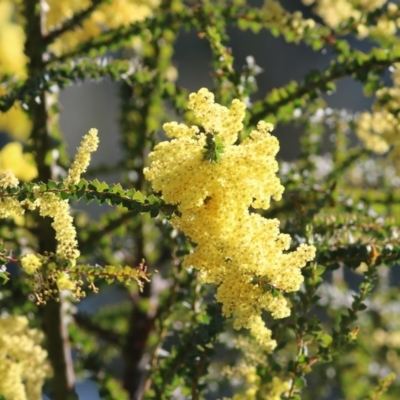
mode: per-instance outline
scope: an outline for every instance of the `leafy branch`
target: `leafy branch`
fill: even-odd
[[[27,200],[34,202],[38,196],[47,193],[52,193],[63,200],[67,200],[71,199],[78,200],[82,199],[88,204],[94,200],[101,204],[106,203],[110,205],[124,207],[130,210],[138,212],[149,212],[151,217],[155,218],[161,210],[168,216],[175,212],[175,207],[165,204],[163,200],[153,195],[146,197],[139,191],[134,189],[126,190],[119,184],[109,184],[95,180],[91,182],[82,179],[78,184],[66,186],[63,182],[56,182],[51,180],[46,183],[41,182],[37,184],[33,183],[23,184],[19,185],[21,186],[4,189],[0,193],[0,198],[15,197],[21,202]]]
[[[346,57],[342,57],[337,61],[332,61],[330,66],[321,72],[317,71],[312,71],[307,74],[301,83],[291,82],[283,88],[273,90],[264,101],[254,103],[250,120],[250,124],[255,125],[258,121],[267,117],[275,115],[279,119],[287,119],[291,117],[294,108],[304,106],[305,98],[313,99],[318,97],[320,92],[328,92],[334,90],[334,81],[347,76],[352,76],[356,79],[364,83],[368,82],[372,84],[375,80],[375,74],[382,74],[386,68],[395,63],[400,61],[400,49],[394,49],[388,52],[382,49],[374,48],[368,55],[360,52],[349,52]]]
[[[85,9],[75,14],[70,18],[64,21],[62,25],[51,31],[44,38],[44,42],[47,46],[54,42],[58,38],[64,33],[73,29],[78,26],[98,8],[101,4],[106,2],[108,0],[92,0],[91,4]]]
[[[61,88],[71,85],[72,83],[89,79],[97,80],[108,77],[114,80],[123,80],[130,84],[140,83],[142,85],[151,84],[157,72],[140,69],[140,67],[127,60],[117,60],[111,61],[105,58],[98,59],[84,59],[77,62],[69,62],[55,66],[48,67],[41,75],[37,75],[22,82],[18,82],[6,85],[11,89],[6,95],[0,96],[0,111],[5,112],[9,110],[16,101],[26,102],[28,98],[34,98],[46,91],[51,92],[54,86]]]

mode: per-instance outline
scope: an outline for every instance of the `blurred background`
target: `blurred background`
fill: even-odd
[[[302,44],[287,43],[282,37],[275,38],[268,32],[264,30],[257,34],[248,31],[244,32],[232,26],[229,31],[230,43],[235,61],[235,67],[241,69],[246,63],[246,57],[251,56],[262,70],[257,79],[259,89],[252,99],[262,99],[271,89],[280,87],[293,80],[299,81],[309,70],[323,70],[331,60],[330,50],[323,49],[317,52]],[[82,136],[92,127],[98,128],[100,135],[100,146],[94,157],[93,166],[97,163],[114,163],[120,157],[118,123],[118,84],[110,81],[93,83],[89,82],[62,90],[60,97],[62,109],[60,121],[62,130],[68,142],[70,154],[74,154]],[[198,32],[182,30],[175,45],[174,64],[178,72],[178,84],[191,91],[196,91],[202,87],[213,88],[211,73],[211,54],[207,41],[199,38]],[[345,108],[351,111],[367,110],[372,102],[371,98],[364,97],[361,85],[350,78],[346,78],[337,82],[337,91],[327,98],[329,106],[336,108]],[[286,160],[294,159],[299,153],[298,141],[301,134],[301,128],[290,126],[278,126],[274,133],[280,140],[281,150],[277,157]],[[288,11],[300,10],[305,17],[313,17],[311,7],[305,7],[300,0],[282,0],[281,2]],[[354,38],[350,38],[350,45],[360,48],[368,46],[367,41],[359,42]],[[252,6],[261,6],[264,1],[248,1]]]

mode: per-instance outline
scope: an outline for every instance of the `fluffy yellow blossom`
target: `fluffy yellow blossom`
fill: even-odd
[[[12,214],[23,215],[25,207],[31,210],[39,209],[40,216],[53,218],[52,226],[55,230],[56,238],[58,242],[57,251],[57,255],[62,259],[68,260],[72,266],[76,266],[76,261],[80,254],[78,248],[78,244],[76,238],[76,230],[73,224],[73,219],[70,214],[68,201],[60,198],[53,193],[47,192],[40,192],[37,185],[33,190],[36,197],[35,202],[25,201],[21,203],[12,196],[6,196],[0,197],[0,218],[7,218]],[[80,178],[80,174],[85,171],[90,160],[90,154],[97,149],[98,144],[97,129],[91,129],[88,134],[84,137],[76,157],[73,162],[70,170],[65,182],[69,184],[78,182]],[[0,193],[2,188],[18,186],[19,181],[11,171],[8,170],[0,171]],[[28,258],[27,262],[33,260]],[[32,271],[34,268],[27,268]]]
[[[235,347],[242,355],[234,365],[225,366],[222,370],[222,375],[226,377],[230,380],[235,380],[241,382],[243,386],[233,397],[232,400],[254,400],[263,398],[277,400],[290,389],[290,385],[289,381],[277,376],[271,377],[269,380],[261,379],[257,372],[258,367],[265,364],[265,349],[251,337],[239,335],[232,338]],[[228,400],[226,397],[224,400]]]
[[[313,1],[307,0],[303,0],[303,4],[309,5],[315,3],[314,12],[323,19],[323,20],[329,27],[334,28],[338,27],[339,24],[346,21],[352,17],[358,20],[361,15],[361,11],[357,10],[354,6],[351,1],[347,0],[338,0],[334,1],[328,0],[319,0]]]
[[[18,142],[11,142],[4,146],[0,151],[0,170],[8,169],[13,171],[16,177],[24,181],[29,182],[37,176],[37,169],[34,163],[33,158],[30,154],[23,154],[22,144]]]
[[[288,381],[284,381],[277,377],[272,377],[271,382],[267,383],[261,383],[255,367],[254,367],[249,370],[247,375],[245,377],[246,382],[250,387],[243,393],[235,394],[231,400],[256,400],[262,397],[269,400],[281,400],[283,394],[290,389],[290,385]]]
[[[189,107],[200,122],[202,128],[195,126],[190,127],[173,122],[165,124],[164,128],[171,141],[158,144],[150,155],[151,166],[144,171],[146,178],[151,181],[154,190],[162,193],[163,199],[168,203],[177,205],[181,215],[171,218],[172,224],[183,231],[197,246],[184,260],[184,266],[199,268],[202,282],[217,284],[216,300],[223,304],[223,315],[234,318],[234,329],[248,328],[265,350],[272,351],[276,344],[261,318],[263,310],[269,311],[275,319],[290,315],[289,305],[283,295],[275,297],[265,287],[278,287],[283,292],[298,291],[303,279],[300,269],[315,256],[315,248],[304,244],[289,254],[290,236],[280,233],[278,220],[264,218],[248,209],[269,209],[271,199],[280,200],[284,189],[276,175],[278,166],[275,156],[279,149],[279,142],[270,133],[273,126],[262,121],[240,145],[235,145],[244,118],[245,104],[235,99],[229,109],[214,102],[214,96],[206,89],[202,89],[197,93],[190,94]],[[205,154],[210,151],[210,144],[214,143],[220,153],[213,163]]]
[[[8,170],[0,170],[0,218],[7,218],[11,216],[16,217],[24,215],[24,210],[22,206],[17,199],[11,197],[1,196],[1,191],[6,188],[18,186],[19,182],[12,171]]]
[[[6,74],[11,74],[21,78],[25,78],[25,67],[27,59],[24,53],[24,47],[25,37],[22,25],[17,23],[13,18],[16,11],[16,2],[9,0],[0,0],[0,79]],[[4,113],[0,112],[0,129],[16,139],[26,139],[29,133],[31,124],[26,114],[22,109],[21,104],[15,104],[8,112]],[[6,95],[6,89],[0,88],[0,95]]]
[[[70,261],[74,266],[80,254],[77,248],[76,230],[73,224],[73,219],[70,214],[68,201],[62,200],[52,193],[46,193],[40,196],[39,211],[41,216],[53,218],[52,226],[55,230],[56,238],[58,242],[57,251],[58,255]]]
[[[379,154],[383,154],[387,152],[390,146],[385,139],[385,133],[393,130],[398,123],[395,117],[391,114],[387,112],[380,112],[374,113],[362,112],[357,120],[356,132],[358,136],[364,143],[366,148]]]
[[[68,172],[68,176],[67,176],[64,181],[65,185],[76,184],[79,182],[81,174],[86,171],[90,163],[91,153],[97,150],[99,142],[98,135],[98,130],[93,128],[89,130],[88,134],[84,136],[77,153],[71,166]]]
[[[12,108],[5,113],[0,112],[0,130],[8,134],[12,138],[18,140],[26,140],[28,137],[31,130],[31,122],[27,114],[23,110],[19,103],[15,103]],[[0,88],[0,95],[5,95],[6,91]]]
[[[75,47],[83,41],[88,40],[97,36],[104,30],[117,28],[122,26],[126,26],[133,22],[140,21],[150,16],[160,3],[160,0],[150,0],[146,1],[140,0],[114,0],[110,2],[105,2],[92,13],[89,18],[86,18],[80,26],[76,27],[74,31],[65,33],[51,46],[53,51],[58,53],[62,51],[67,51]],[[92,2],[88,0],[47,0],[48,7],[47,20],[47,29],[50,31],[61,23],[67,18],[71,18],[74,14],[87,8]]]
[[[364,19],[365,13],[371,12],[383,6],[388,0],[307,0],[303,0],[303,3],[307,5],[316,4],[313,11],[331,28],[336,28],[341,24],[353,18],[357,24],[357,28],[359,37],[365,37],[369,35],[378,36],[388,36],[393,35],[396,31],[396,27],[394,21],[385,20],[383,16],[376,26],[367,26]]]
[[[400,105],[400,81],[399,64],[395,64],[395,68],[392,73],[393,87],[384,88],[376,91],[376,100],[372,108],[372,112],[363,112],[356,121],[356,133],[363,142],[366,148],[378,154],[382,154],[389,151],[389,158],[394,164],[399,175],[400,173],[400,122],[398,112]]]
[[[54,193],[46,191],[41,191],[39,185],[34,185],[32,193],[36,199],[32,202],[26,199],[20,202],[12,193],[6,193],[5,189],[19,186],[19,182],[14,173],[10,170],[0,170],[0,218],[5,218],[18,216],[22,217],[26,209],[32,210],[39,209],[39,214],[43,217],[49,217],[53,219],[52,226],[55,232],[55,236],[58,243],[56,253],[58,257],[59,261],[68,261],[70,267],[74,267],[80,254],[76,237],[76,230],[73,224],[73,219],[70,213],[68,201],[60,198]],[[98,144],[97,129],[91,129],[88,134],[84,137],[76,157],[73,162],[65,183],[70,184],[77,183],[80,178],[80,174],[86,170],[90,160],[90,154],[97,149]],[[59,271],[58,275],[53,275],[52,279],[57,283],[59,290],[75,290],[74,296],[78,297],[82,295],[79,289],[80,282],[74,279],[70,279],[69,275],[63,271]],[[28,275],[34,275],[42,265],[41,259],[37,256],[33,254],[29,254],[22,257],[21,262],[22,267]],[[36,286],[42,286],[42,282],[40,284]]]
[[[19,181],[13,172],[9,169],[0,169],[0,189],[5,189],[10,187],[14,187],[18,186],[19,182]]]
[[[289,33],[287,40],[298,42],[303,38],[305,30],[315,27],[315,21],[312,19],[304,19],[301,12],[297,11],[293,13],[286,11],[282,6],[278,0],[265,0],[263,6],[260,11],[264,14],[267,22],[270,26],[278,30],[284,34]]]
[[[69,51],[84,41],[94,38],[103,31],[128,25],[151,16],[155,9],[159,6],[160,0],[115,0],[108,2],[104,2],[87,18],[72,31],[64,32],[50,47],[51,51],[58,54],[62,52]],[[10,0],[0,0],[0,78],[5,74],[12,74],[20,78],[24,78],[26,74],[26,64],[28,60],[24,53],[25,36],[22,24],[18,22],[19,15],[18,2]],[[87,8],[93,3],[89,0],[50,0],[40,3],[44,15],[45,13],[46,28],[48,32],[58,28],[66,19],[71,18],[74,14]],[[28,137],[31,127],[31,123],[19,104],[15,104],[7,113],[0,113],[0,129],[15,139],[22,140]],[[0,88],[0,95],[4,95],[5,91]]]
[[[25,66],[27,59],[24,53],[24,44],[25,40],[24,31],[22,25],[13,21],[13,14],[16,10],[15,1],[7,0],[1,0],[0,3],[0,76],[5,73],[10,74],[14,74],[20,77],[25,77]]]
[[[38,400],[42,399],[41,393],[43,384],[46,377],[50,376],[50,366],[46,359],[48,353],[39,345],[43,337],[42,333],[35,329],[29,329],[27,317],[9,316],[0,320],[0,351],[1,355],[0,360],[0,393],[5,399],[22,400]]]
[[[32,254],[29,254],[22,257],[21,261],[21,265],[24,270],[28,275],[32,275],[33,274],[42,266],[42,262],[36,255]]]
[[[72,291],[76,289],[76,281],[71,280],[68,274],[64,272],[60,272],[58,276],[56,282],[59,290],[70,290]]]

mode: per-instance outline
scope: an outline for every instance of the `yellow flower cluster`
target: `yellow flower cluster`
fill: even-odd
[[[52,226],[55,231],[56,238],[58,242],[57,253],[62,259],[69,260],[73,266],[76,264],[76,260],[80,254],[77,248],[76,231],[73,223],[73,219],[70,214],[68,201],[61,199],[52,193],[45,193],[39,195],[34,204],[35,208],[39,208],[40,215],[43,217],[49,217],[53,218]]]
[[[13,74],[22,79],[25,75],[25,66],[27,59],[24,53],[24,47],[25,37],[22,25],[17,23],[13,17],[16,10],[16,0],[1,0],[0,3],[0,76],[5,73]]]
[[[171,141],[158,144],[150,155],[151,166],[144,171],[146,178],[151,181],[154,190],[161,193],[167,203],[177,205],[181,217],[174,216],[171,221],[174,227],[181,229],[196,245],[194,251],[184,259],[184,266],[200,269],[202,282],[217,284],[216,300],[223,304],[223,314],[227,317],[234,316],[234,329],[248,328],[265,350],[272,351],[276,344],[261,317],[263,310],[269,311],[274,318],[283,318],[290,314],[289,306],[282,294],[274,297],[271,290],[264,289],[276,287],[283,292],[297,291],[303,280],[301,268],[315,256],[315,247],[304,244],[292,252],[286,252],[290,245],[290,236],[279,232],[279,220],[264,218],[248,208],[268,210],[271,198],[279,200],[284,189],[276,175],[278,164],[275,158],[279,145],[277,139],[271,135],[272,125],[261,122],[240,145],[234,145],[243,126],[245,103],[235,99],[229,109],[214,102],[214,95],[204,88],[190,95],[188,108],[192,110],[204,129],[173,122],[165,124],[164,128]],[[205,160],[210,138],[216,143],[221,142],[219,163]]]
[[[22,25],[17,23],[13,18],[16,10],[16,2],[11,0],[0,0],[0,79],[6,74],[12,74],[19,78],[25,78],[25,67],[27,59],[24,53],[24,46],[25,38]],[[0,129],[7,133],[12,137],[16,139],[26,139],[30,130],[31,123],[19,103],[5,113],[0,112]],[[0,95],[6,94],[6,90],[0,87]],[[4,159],[5,155],[0,157]]]
[[[86,19],[72,31],[65,32],[49,47],[52,52],[58,54],[62,52],[71,50],[83,41],[94,38],[99,35],[102,31],[128,25],[134,22],[142,20],[152,15],[153,11],[158,7],[160,0],[112,0],[101,5]],[[0,0],[0,79],[6,74],[12,74],[19,78],[25,78],[27,58],[24,53],[25,37],[22,24],[18,22],[21,4],[15,0]],[[87,8],[92,4],[91,0],[50,0],[39,3],[45,15],[46,29],[50,32],[60,26],[66,19],[71,18],[74,14]],[[0,129],[8,133],[13,139],[24,140],[28,137],[31,128],[31,123],[19,104],[15,104],[13,108],[5,113],[0,113]],[[0,87],[0,95],[7,93]],[[28,180],[21,176],[22,180]]]
[[[287,392],[290,388],[290,385],[288,381],[283,381],[278,377],[274,376],[268,384],[262,383],[260,378],[255,367],[251,367],[245,377],[246,383],[251,386],[243,393],[235,394],[232,398],[232,400],[256,400],[262,397],[269,400],[281,400],[283,394]],[[229,399],[224,398],[224,400],[228,400]]]
[[[49,217],[53,219],[52,225],[55,231],[57,242],[58,240],[57,255],[63,260],[69,261],[71,266],[76,266],[76,261],[80,254],[77,247],[76,232],[69,210],[69,205],[67,200],[62,200],[53,193],[47,192],[40,192],[38,184],[33,189],[36,198],[33,203],[27,200],[20,202],[15,197],[9,196],[0,196],[0,218],[6,218],[11,215],[16,216],[23,216],[26,207],[31,210],[39,209],[39,212],[42,217]],[[85,171],[90,161],[90,154],[97,149],[99,142],[96,129],[91,129],[83,139],[67,176],[64,181],[67,185],[79,182],[81,173]],[[41,267],[41,261],[36,255],[28,254],[22,258],[21,264],[29,276],[33,274]],[[18,180],[10,170],[0,171],[0,194],[2,189],[18,186]],[[68,275],[59,275],[60,289],[70,289],[76,285],[76,282],[66,282]]]
[[[11,216],[23,216],[24,210],[21,204],[13,198],[0,196],[0,218],[7,218]],[[14,187],[18,186],[19,182],[13,173],[9,170],[0,170],[0,195],[2,190],[2,189],[6,189],[10,187]]]
[[[72,49],[83,41],[93,38],[99,35],[102,31],[128,25],[133,22],[140,21],[150,16],[160,3],[160,0],[114,0],[109,2],[105,2],[92,13],[90,17],[84,20],[81,26],[77,27],[74,31],[65,33],[51,47],[53,51],[57,53]],[[47,0],[48,10],[46,18],[47,28],[50,32],[66,18],[71,18],[74,14],[87,8],[91,5],[91,0]]]
[[[17,178],[22,180],[28,182],[37,177],[37,169],[34,163],[32,155],[23,153],[23,148],[21,143],[17,142],[11,142],[4,146],[0,151],[0,170],[10,170],[14,173]]]
[[[42,265],[42,261],[34,254],[28,254],[21,259],[21,265],[22,267],[28,275],[33,275]]]
[[[0,318],[0,384],[0,393],[5,399],[22,400],[38,400],[42,399],[41,393],[44,380],[51,375],[51,370],[49,364],[46,359],[48,354],[40,345],[43,337],[42,333],[35,329],[29,329],[27,317],[18,316],[9,316],[4,318]]]
[[[400,122],[398,112],[400,105],[400,64],[395,64],[395,68],[392,74],[393,87],[380,89],[376,93],[376,100],[372,108],[372,113],[366,112],[361,113],[356,122],[356,133],[363,142],[366,148],[378,154],[383,154],[390,150],[389,157],[395,165],[398,174],[400,174]]]
[[[239,335],[232,339],[235,348],[241,352],[242,358],[234,365],[225,366],[222,370],[222,375],[229,379],[230,381],[234,380],[242,383],[243,388],[234,395],[232,400],[254,400],[262,398],[276,400],[280,400],[282,395],[290,389],[290,385],[289,381],[277,376],[271,377],[271,380],[267,382],[258,375],[257,370],[258,367],[265,364],[265,359],[266,355],[262,348],[249,337]],[[224,400],[228,400],[226,397]]]
[[[351,17],[355,20],[359,37],[362,38],[369,36],[380,37],[388,37],[394,35],[397,29],[400,25],[400,20],[396,22],[386,17],[385,15],[381,17],[376,26],[367,26],[365,23],[365,13],[370,12],[382,7],[388,0],[307,0],[303,0],[304,5],[310,5],[315,4],[314,11],[330,28],[336,28],[342,23],[348,21]],[[397,11],[397,5],[390,3],[388,10],[389,15]]]
[[[19,182],[12,171],[8,169],[1,169],[0,172],[0,189],[5,189],[18,186]]]
[[[76,184],[79,182],[81,174],[85,172],[90,163],[91,153],[97,150],[99,142],[98,134],[98,130],[93,128],[89,130],[88,134],[84,136],[77,153],[71,166],[68,172],[68,176],[63,180],[66,185]]]
[[[315,25],[315,21],[312,19],[303,19],[302,13],[298,11],[291,14],[283,8],[279,1],[275,0],[265,0],[263,6],[260,11],[264,14],[269,24],[274,28],[279,29],[279,32],[291,34],[287,37],[292,41],[299,42],[303,37],[306,29],[312,29]]]

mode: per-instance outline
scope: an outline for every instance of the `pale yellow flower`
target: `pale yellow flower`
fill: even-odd
[[[400,173],[400,122],[398,112],[400,105],[400,81],[399,64],[395,64],[392,73],[393,87],[389,87],[381,89],[376,92],[376,100],[372,108],[372,112],[364,112],[360,114],[356,121],[356,133],[367,149],[379,154],[388,153],[388,157],[394,164],[399,175]]]
[[[35,273],[42,266],[42,262],[36,255],[32,254],[29,254],[22,257],[21,261],[21,265],[25,272],[29,275],[31,275]]]
[[[23,154],[22,144],[18,142],[12,142],[5,145],[0,151],[0,169],[7,169],[12,170],[16,177],[23,181],[28,182],[36,178],[38,173],[33,158],[31,154]]]
[[[16,23],[12,18],[16,10],[16,6],[15,1],[5,0],[1,0],[0,3],[0,76],[5,73],[10,74],[14,74],[21,78],[25,77],[25,67],[27,60],[27,58],[24,53],[24,47],[25,37],[23,27],[21,24]]]
[[[202,282],[217,284],[216,300],[223,304],[223,315],[234,318],[234,329],[248,328],[265,350],[272,351],[276,344],[261,318],[263,310],[269,311],[274,318],[282,318],[291,314],[288,304],[283,296],[274,297],[263,288],[265,284],[278,287],[287,292],[298,290],[303,280],[301,268],[316,255],[314,246],[303,245],[289,254],[290,236],[279,233],[279,220],[262,218],[259,214],[249,212],[249,208],[269,209],[271,199],[280,200],[284,189],[276,175],[278,166],[275,156],[279,149],[279,142],[270,133],[272,126],[262,121],[239,146],[234,144],[243,125],[245,106],[243,102],[234,99],[230,108],[214,103],[214,95],[204,88],[189,96],[189,105],[202,128],[195,126],[190,127],[172,122],[164,125],[167,135],[173,140],[158,144],[150,155],[151,167],[144,170],[145,177],[152,182],[153,189],[161,193],[167,203],[176,204],[181,214],[170,219],[173,226],[180,229],[197,245],[192,253],[185,257],[182,265],[199,269]],[[217,162],[213,162],[205,157],[205,148],[211,136],[211,140],[220,140],[222,144]]]
[[[383,17],[379,20],[377,26],[367,26],[365,23],[365,14],[382,7],[388,0],[303,0],[304,4],[308,5],[315,4],[313,11],[320,17],[321,17],[325,24],[334,29],[339,27],[342,23],[347,22],[350,18],[354,19],[358,31],[358,35],[361,39],[370,35],[377,36],[384,36],[389,37],[396,32],[395,22],[387,20]]]
[[[82,24],[73,31],[66,32],[51,46],[52,50],[57,53],[70,50],[84,41],[88,40],[97,36],[103,31],[129,25],[130,24],[144,19],[152,15],[155,9],[159,6],[160,0],[114,0],[111,2],[105,2],[92,13],[90,17],[84,20]],[[88,0],[48,0],[47,29],[52,30],[66,18],[71,18],[73,14],[87,8],[92,3]]]
[[[287,40],[298,42],[303,38],[306,30],[314,27],[316,22],[312,19],[304,19],[301,12],[297,11],[293,13],[288,12],[280,3],[278,0],[264,0],[264,4],[260,11],[264,16],[267,25],[279,31],[281,34],[286,35]]]
[[[42,388],[45,378],[50,376],[51,372],[49,364],[47,360],[47,352],[40,346],[43,336],[41,332],[35,329],[30,329],[28,325],[28,318],[20,316],[9,316],[4,318],[0,318],[0,373],[1,377],[0,382],[0,392],[6,399],[19,400],[38,400],[42,399]]]
[[[68,172],[68,176],[64,180],[65,185],[76,184],[79,182],[81,174],[84,173],[89,165],[91,157],[91,153],[97,150],[99,142],[97,129],[92,128],[83,138],[77,153],[74,158],[74,160]]]
[[[70,290],[72,291],[76,289],[76,282],[70,279],[69,275],[67,273],[63,272],[59,273],[59,274],[56,282],[59,290]]]

